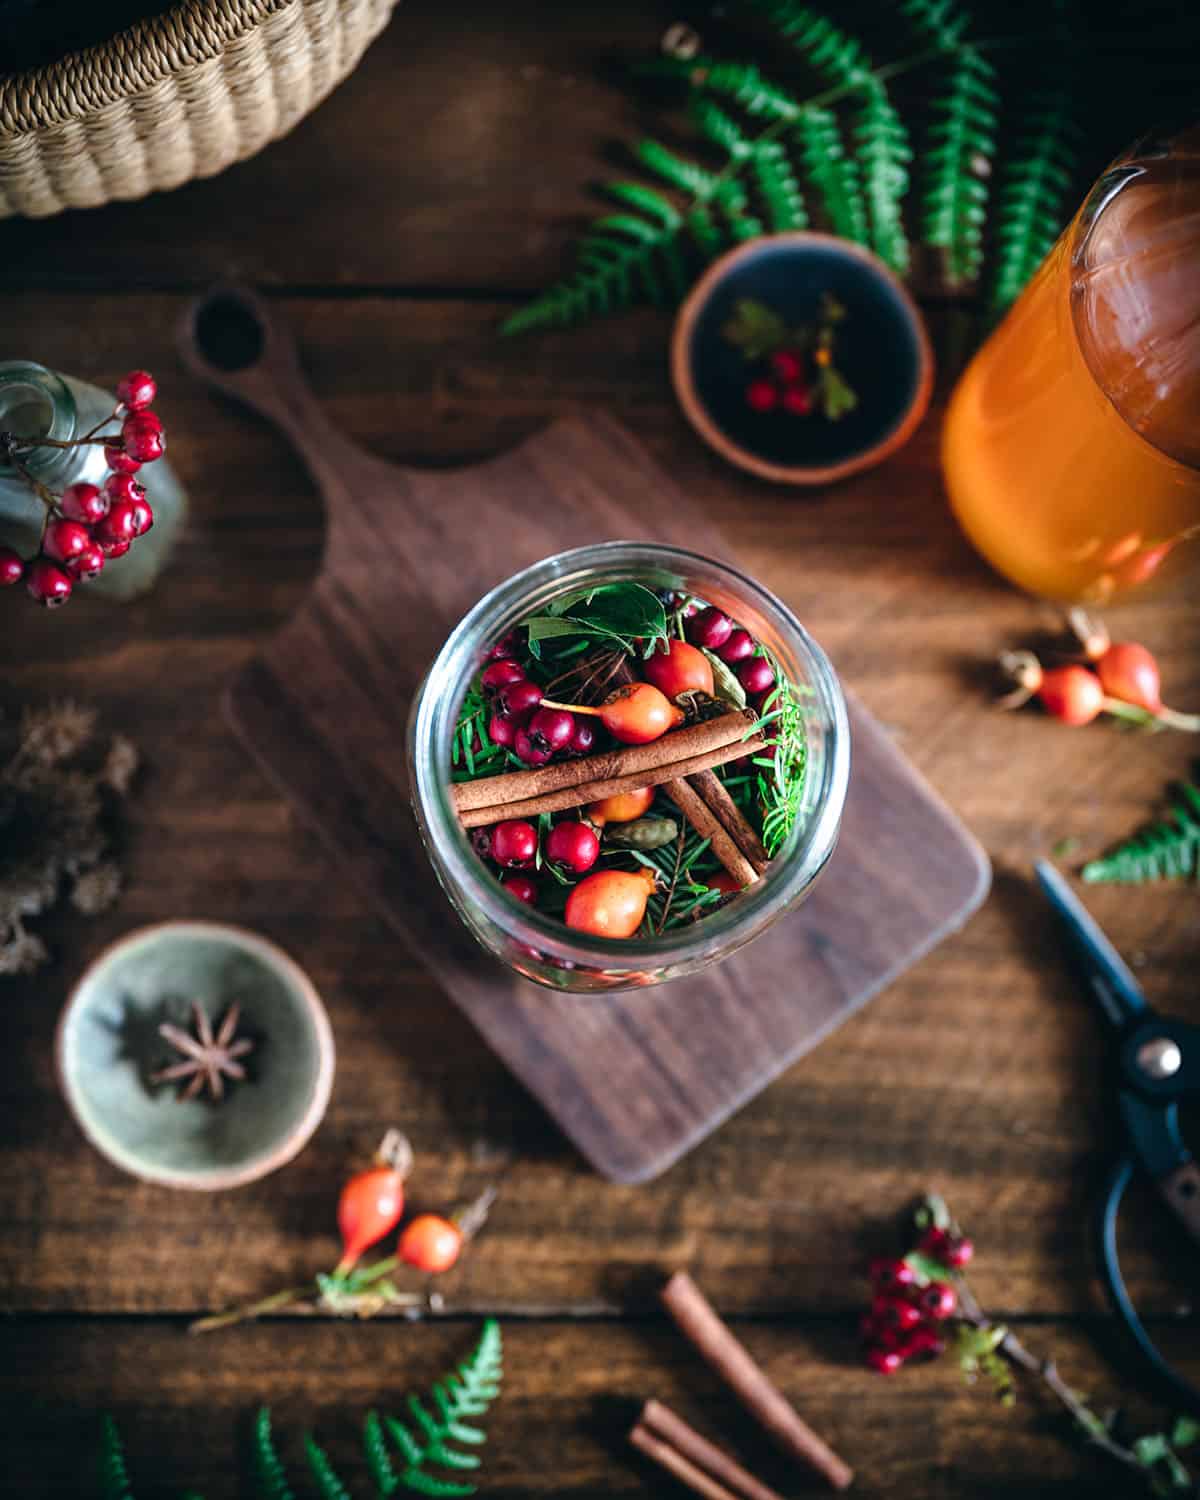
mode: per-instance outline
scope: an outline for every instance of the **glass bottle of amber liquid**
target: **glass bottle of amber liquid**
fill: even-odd
[[[1107,170],[1005,320],[970,363],[952,397],[943,436],[943,465],[952,506],[972,543],[1001,572],[1031,592],[1065,602],[1103,604],[1119,592],[1183,571],[1200,557],[1200,125],[1169,138],[1146,138]]]

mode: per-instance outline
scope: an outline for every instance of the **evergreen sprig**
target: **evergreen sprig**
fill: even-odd
[[[502,334],[566,326],[643,301],[665,304],[682,298],[696,270],[736,243],[767,233],[803,229],[819,221],[840,237],[868,246],[900,274],[910,269],[911,251],[904,221],[915,125],[923,131],[917,211],[909,230],[939,256],[946,284],[955,289],[977,280],[983,263],[999,101],[995,68],[969,34],[971,16],[959,0],[894,0],[919,51],[877,66],[858,38],[813,7],[790,0],[743,0],[795,51],[813,77],[814,92],[801,93],[773,81],[752,61],[708,56],[659,58],[638,72],[677,81],[687,90],[689,115],[702,145],[718,149],[719,166],[646,138],[632,148],[632,159],[651,181],[621,180],[602,189],[621,209],[598,218],[583,235],[573,272],[502,322]],[[1058,232],[1065,191],[1071,180],[1073,130],[1065,87],[1038,100],[1010,154],[992,210],[997,257],[988,303],[998,313],[1016,297]],[[927,118],[912,124],[903,119],[889,91],[889,79],[921,64],[937,71]]]
[[[1174,801],[1166,817],[1151,824],[1107,853],[1083,866],[1082,877],[1087,883],[1112,883],[1135,884],[1188,877],[1200,879],[1200,785],[1186,781],[1175,784],[1170,790]]]
[[[461,1451],[483,1445],[487,1434],[464,1419],[483,1416],[500,1393],[502,1374],[502,1335],[497,1321],[488,1318],[472,1353],[431,1389],[427,1404],[414,1394],[406,1399],[410,1424],[370,1411],[364,1421],[364,1449],[366,1462],[378,1500],[387,1500],[402,1490],[446,1500],[475,1494],[474,1484],[439,1476],[437,1469],[466,1472],[480,1468],[478,1453]],[[254,1490],[261,1500],[296,1500],[274,1442],[269,1409],[263,1406],[256,1417],[253,1440]],[[122,1444],[113,1418],[103,1417],[99,1470],[100,1500],[133,1500]],[[320,1500],[353,1500],[350,1490],[312,1434],[304,1435],[305,1453],[313,1486]],[[400,1461],[393,1460],[393,1447]]]

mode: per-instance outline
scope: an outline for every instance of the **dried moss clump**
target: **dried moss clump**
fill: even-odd
[[[65,892],[76,908],[90,915],[104,910],[117,899],[121,875],[111,853],[109,826],[114,806],[127,795],[138,765],[138,752],[129,740],[119,735],[106,742],[97,735],[95,712],[70,701],[25,710],[17,723],[0,719],[0,976],[33,972],[50,956],[40,937],[26,929],[26,920],[51,908]]]

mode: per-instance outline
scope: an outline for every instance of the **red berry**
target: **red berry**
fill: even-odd
[[[516,732],[513,749],[518,758],[526,765],[535,768],[545,765],[551,758],[553,752],[543,745],[534,742],[525,728],[519,728]]]
[[[137,517],[133,503],[124,499],[114,503],[107,514],[96,526],[93,534],[108,556],[114,555],[109,551],[111,545],[131,542],[136,536]]]
[[[775,674],[768,660],[764,657],[759,656],[744,660],[737,667],[736,676],[748,694],[765,694],[775,686]]]
[[[496,705],[498,710],[517,725],[523,726],[541,703],[542,693],[540,688],[534,683],[528,680],[507,683],[496,692]]]
[[[126,473],[135,473],[140,469],[141,463],[125,452],[118,443],[106,444],[103,451],[106,464],[111,471]]]
[[[884,1294],[875,1296],[871,1305],[871,1316],[879,1326],[891,1328],[905,1333],[923,1323],[924,1315],[920,1308],[901,1296]]]
[[[937,1357],[943,1353],[946,1346],[944,1341],[930,1326],[920,1326],[913,1330],[899,1347],[909,1357]]]
[[[110,507],[110,497],[94,484],[83,482],[78,482],[67,487],[61,496],[60,507],[64,516],[70,520],[89,526],[94,525],[104,518]]]
[[[135,536],[139,537],[145,534],[154,525],[154,513],[148,501],[144,497],[132,501],[131,506]]]
[[[79,580],[89,580],[99,575],[105,565],[105,554],[100,545],[94,541],[89,541],[88,546],[80,553],[65,563],[66,569],[73,578]]]
[[[530,906],[536,906],[537,894],[537,887],[533,879],[519,871],[510,871],[501,878],[500,884],[517,900]]]
[[[131,544],[128,540],[119,542],[100,543],[104,557],[110,561],[124,555],[129,551]]]
[[[66,603],[71,595],[73,587],[70,576],[57,565],[45,557],[39,556],[32,561],[26,573],[26,587],[31,597],[48,608],[56,608]]]
[[[491,832],[491,857],[498,864],[508,867],[526,867],[533,864],[537,852],[538,840],[537,830],[532,823],[522,820],[508,819],[494,826]]]
[[[942,1321],[952,1316],[957,1308],[957,1294],[952,1286],[944,1282],[933,1282],[921,1289],[918,1295],[918,1304],[927,1316],[937,1321]]]
[[[960,1269],[968,1265],[974,1257],[974,1246],[972,1241],[964,1236],[952,1237],[946,1251],[945,1258],[947,1264],[953,1268]]]
[[[803,416],[809,415],[813,408],[813,404],[811,395],[807,388],[797,385],[785,390],[781,399],[781,403],[785,411],[792,415]]]
[[[400,1222],[404,1207],[404,1182],[411,1164],[411,1146],[400,1136],[393,1147],[390,1136],[386,1138],[375,1166],[355,1174],[344,1184],[337,1206],[337,1221],[343,1244],[343,1256],[334,1274],[341,1275],[355,1264],[364,1252],[391,1231]]]
[[[463,1231],[449,1220],[433,1214],[422,1214],[413,1219],[401,1233],[398,1244],[398,1252],[401,1259],[426,1273],[435,1274],[449,1270],[458,1260],[464,1241]]]
[[[139,463],[154,462],[165,452],[165,435],[160,421],[153,413],[146,411],[137,411],[127,418],[122,426],[121,439],[124,451]]]
[[[905,1356],[897,1350],[891,1350],[875,1347],[867,1350],[866,1357],[867,1364],[878,1373],[885,1375],[891,1375],[899,1371],[905,1362]]]
[[[144,498],[146,489],[129,473],[113,473],[108,475],[104,482],[103,491],[111,503],[122,501],[130,502]]]
[[[595,743],[595,731],[591,723],[583,717],[577,717],[571,739],[566,748],[567,753],[573,756],[580,756],[588,754],[592,751]]]
[[[6,547],[0,547],[0,587],[12,586],[21,580],[24,574],[25,565],[23,559],[13,549]]]
[[[1098,716],[1103,709],[1104,690],[1097,676],[1082,665],[1069,665],[1050,669],[1043,674],[1037,695],[1047,712],[1067,724],[1076,727],[1088,724]]]
[[[803,375],[803,359],[798,351],[787,349],[780,349],[770,356],[770,364],[773,374],[786,385],[792,386],[798,383]]]
[[[1159,667],[1153,654],[1144,646],[1131,642],[1113,642],[1094,665],[1102,687],[1107,696],[1144,708],[1153,715],[1161,714],[1163,707]]]
[[[524,681],[527,675],[515,660],[508,659],[499,659],[493,661],[482,670],[481,679],[484,691],[496,691],[508,684]]]
[[[547,837],[544,856],[552,863],[572,873],[582,875],[592,868],[599,856],[600,844],[596,833],[585,822],[568,820],[554,826]]]
[[[534,712],[525,727],[533,744],[553,752],[564,748],[570,743],[575,727],[575,716],[568,711],[543,707]]]
[[[64,519],[53,519],[46,527],[43,539],[43,548],[47,556],[59,562],[67,562],[78,556],[93,544],[92,536],[88,528],[76,521]]]
[[[516,631],[510,631],[485,651],[484,661],[493,661],[513,657],[519,648]]]
[[[753,656],[757,648],[754,639],[746,630],[738,628],[731,633],[723,646],[717,650],[717,655],[728,664],[734,665]]]
[[[905,1288],[915,1286],[917,1282],[916,1272],[902,1259],[877,1259],[871,1262],[869,1272],[870,1280],[875,1287],[881,1290]]]
[[[709,606],[689,620],[685,628],[688,640],[697,646],[716,651],[727,642],[733,630],[733,622],[719,609]]]
[[[947,1230],[935,1226],[927,1229],[920,1239],[918,1248],[933,1257],[944,1261],[947,1248],[950,1242],[951,1237]]]
[[[746,386],[745,397],[747,405],[756,412],[763,413],[771,411],[778,403],[778,392],[773,382],[765,378],[759,378],[752,381]]]
[[[488,721],[487,730],[489,738],[492,742],[505,748],[512,748],[515,742],[516,726],[508,719],[498,713],[493,713]]]
[[[141,370],[134,370],[126,375],[118,384],[116,392],[118,401],[131,410],[137,410],[150,406],[156,397],[157,391],[156,382],[148,372]]]

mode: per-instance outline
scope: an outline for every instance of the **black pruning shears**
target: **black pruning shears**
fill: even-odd
[[[1062,876],[1046,861],[1036,862],[1038,880],[1059,919],[1075,966],[1112,1030],[1117,1046],[1117,1100],[1126,1143],[1109,1175],[1097,1210],[1095,1224],[1100,1270],[1110,1302],[1155,1376],[1192,1411],[1200,1413],[1200,1387],[1173,1368],[1159,1352],[1132,1304],[1120,1270],[1116,1239],[1117,1215],[1123,1195],[1136,1169],[1145,1173],[1186,1233],[1200,1250],[1200,1166],[1183,1141],[1178,1118],[1180,1102],[1187,1096],[1200,1096],[1200,1027],[1159,1015],[1149,1008],[1137,980]]]

